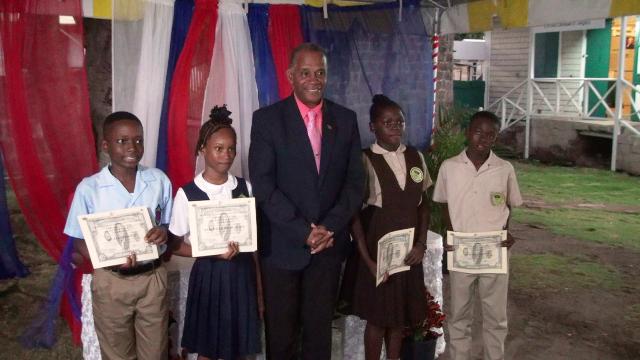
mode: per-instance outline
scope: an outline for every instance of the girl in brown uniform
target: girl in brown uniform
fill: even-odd
[[[405,125],[404,113],[399,105],[383,95],[375,95],[370,110],[370,129],[375,135],[377,141],[364,151],[363,160],[367,174],[366,207],[353,219],[352,234],[357,243],[359,256],[353,289],[352,312],[367,321],[364,337],[366,360],[379,359],[383,340],[385,340],[387,359],[399,359],[403,328],[413,326],[425,319],[427,311],[422,265],[422,260],[425,252],[429,219],[429,203],[425,191],[432,183],[422,156],[416,149],[401,144]],[[409,271],[400,272],[390,276],[386,273],[384,282],[376,286],[377,241],[388,232],[414,227],[414,246],[405,259],[405,263],[411,266]]]

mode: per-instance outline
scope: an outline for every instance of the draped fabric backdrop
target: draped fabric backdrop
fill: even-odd
[[[288,97],[292,92],[292,88],[286,77],[286,70],[289,64],[289,57],[291,50],[303,42],[300,14],[301,6],[293,5],[270,5],[269,12],[268,35],[272,53],[276,78],[278,79],[278,85],[280,100]]]
[[[185,41],[194,10],[194,0],[176,0],[174,7],[174,12],[170,46],[166,77],[164,88],[164,93],[159,127],[157,155],[156,160],[156,167],[166,172],[168,167],[167,147],[168,135],[167,131],[169,96],[174,70]]]
[[[0,35],[2,60],[0,64],[0,142],[8,174],[22,212],[31,230],[47,253],[54,259],[65,262],[60,258],[68,238],[62,233],[66,218],[67,199],[79,181],[98,170],[90,116],[83,43],[83,23],[80,0],[59,1],[55,0],[5,0],[0,3]],[[46,322],[46,313],[56,315],[63,300],[62,313],[72,328],[77,321],[70,292],[62,300],[62,294],[73,275],[70,268],[59,271],[48,301],[42,309],[43,316],[36,320],[36,327],[24,338],[34,344],[41,340],[52,342],[55,322]]]
[[[268,36],[269,12],[269,5],[265,4],[249,4],[248,20],[252,44],[257,85],[258,89],[259,105],[262,107],[275,103],[279,100],[278,85],[271,49]]]
[[[186,40],[174,71],[169,104],[168,137],[168,156],[171,160],[168,165],[168,174],[174,186],[174,192],[180,187],[193,179],[195,172],[195,147],[202,120],[203,98],[210,67],[210,63],[215,39],[214,33],[217,21],[217,0],[196,0],[194,13]]]
[[[175,190],[194,178],[196,167],[195,146],[200,128],[214,105],[228,104],[238,136],[238,155],[231,172],[248,178],[247,153],[252,111],[290,95],[292,90],[285,75],[291,50],[305,40],[315,42],[327,49],[329,63],[327,97],[357,111],[364,146],[372,142],[373,136],[368,130],[368,111],[373,94],[384,93],[402,105],[407,119],[407,143],[422,148],[429,143],[432,109],[431,48],[416,0],[405,0],[402,21],[398,20],[398,4],[358,6],[347,8],[331,6],[329,19],[324,19],[321,9],[308,6],[251,4],[247,15],[237,0],[202,0],[114,0],[112,32],[113,54],[113,110],[129,110],[142,119],[145,132],[145,154],[143,164],[166,169]],[[58,260],[67,240],[63,233],[68,198],[81,178],[98,171],[89,108],[84,58],[81,0],[1,0],[0,5],[0,146],[16,197],[31,229],[50,256]],[[79,272],[69,266],[70,249],[68,245],[45,310],[50,314],[60,307],[78,338],[78,302]],[[5,211],[0,201],[0,226],[6,225]],[[43,321],[30,334],[34,334],[51,322]],[[13,252],[10,244],[6,253]]]
[[[66,237],[62,232],[66,218],[66,200],[79,181],[97,170],[97,164],[89,108],[89,103],[84,58],[82,17],[80,0],[70,0],[63,2],[55,0],[2,0],[0,4],[0,34],[4,66],[0,71],[0,145],[5,158],[5,165],[19,204],[29,226],[43,247],[52,258],[58,259],[66,243]],[[61,21],[59,15],[71,16],[70,21]]]
[[[218,22],[216,28],[216,40],[205,95],[202,118],[204,122],[208,120],[210,111],[214,105],[228,104],[228,109],[232,112],[233,126],[237,134],[236,159],[229,172],[238,176],[248,177],[248,154],[252,114],[258,107],[258,92],[256,84],[251,41],[247,17],[240,0],[220,0],[218,10]],[[205,167],[200,156],[197,170],[201,171]]]
[[[322,9],[306,6],[302,6],[302,26],[305,30],[305,39],[322,45],[328,51],[328,74],[327,97],[347,106],[357,112],[361,137],[363,146],[367,146],[374,141],[374,136],[369,130],[369,109],[373,94],[383,93],[401,105],[405,113],[407,126],[405,130],[407,143],[422,149],[426,148],[430,142],[432,110],[432,70],[431,49],[420,12],[419,3],[405,1],[401,21],[398,18],[398,4],[375,5],[346,8],[331,6],[329,19],[323,19]]]
[[[20,336],[20,341],[22,345],[28,348],[41,347],[50,348],[54,346],[56,341],[56,321],[59,312],[65,317],[72,331],[74,343],[78,344],[79,340],[78,336],[81,324],[80,321],[81,312],[78,294],[77,272],[73,268],[71,260],[72,254],[74,250],[73,238],[68,237],[66,245],[61,256],[57,270],[47,297],[43,304],[38,310],[35,317],[27,327],[25,328]]]
[[[136,114],[143,124],[145,151],[141,163],[149,167],[155,167],[157,150],[159,123],[161,115],[167,69],[174,8],[174,0],[130,0],[126,2],[116,1],[112,4],[114,17],[112,24],[113,111],[125,110]]]
[[[0,279],[7,279],[17,277],[23,277],[28,275],[29,271],[19,258],[16,249],[10,222],[10,215],[7,202],[4,175],[5,177],[2,156],[0,152]]]

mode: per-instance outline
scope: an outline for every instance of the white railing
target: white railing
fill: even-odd
[[[615,105],[606,101],[617,92],[617,83],[615,78],[536,78],[522,81],[511,90],[488,106],[487,110],[495,112],[501,118],[503,129],[507,128],[520,121],[524,120],[528,113],[532,116],[554,116],[580,118],[590,120],[599,120],[604,118],[615,119]],[[623,79],[622,84],[623,97],[629,100],[630,107],[621,111],[621,119],[624,123],[631,121],[633,117],[640,118],[640,85],[635,86]],[[603,92],[595,86],[599,83],[604,83],[606,87]],[[599,116],[595,111],[599,108],[605,110],[604,116]],[[531,95],[532,109],[528,110],[527,101]],[[624,124],[634,132],[638,130],[629,124]],[[596,101],[593,105],[588,103],[595,97]],[[532,89],[529,95],[529,85]]]
[[[588,120],[609,119],[614,121],[613,143],[614,153],[612,157],[612,170],[615,170],[615,150],[617,146],[617,140],[621,126],[640,137],[640,130],[632,125],[632,120],[640,119],[640,85],[636,86],[624,79],[612,78],[532,78],[523,81],[485,108],[497,114],[501,121],[501,130],[508,128],[521,121],[525,121],[526,128],[525,141],[525,158],[529,157],[529,143],[530,121],[531,117],[544,116],[579,118]],[[622,101],[629,99],[629,107],[622,107]],[[615,104],[611,104],[608,99],[615,97]],[[591,105],[591,99],[595,99]]]

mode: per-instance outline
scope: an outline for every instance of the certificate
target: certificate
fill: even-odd
[[[508,265],[507,248],[501,246],[501,242],[507,238],[507,230],[490,232],[467,233],[447,231],[448,244],[453,245],[454,250],[447,253],[448,270],[474,274],[491,273],[506,274],[508,270]]]
[[[411,266],[407,266],[404,261],[411,249],[413,244],[414,232],[414,228],[406,228],[408,229],[399,230],[388,233],[378,240],[377,260],[376,281],[376,287],[380,284],[384,278],[385,272],[390,275],[409,270]]]
[[[146,207],[135,207],[126,209],[78,216],[79,225],[87,245],[93,268],[99,268],[124,264],[131,253],[135,253],[137,261],[153,260],[158,258],[157,245],[147,243],[144,238],[147,233],[152,227],[149,211]]]
[[[252,197],[223,200],[191,201],[188,205],[188,213],[192,254],[195,257],[225,254],[228,250],[228,243],[232,241],[238,243],[241,252],[253,252],[257,250],[257,232],[255,199]]]

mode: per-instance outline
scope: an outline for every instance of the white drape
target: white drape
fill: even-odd
[[[113,111],[129,111],[139,117],[143,124],[145,152],[141,164],[155,168],[159,126],[163,99],[173,17],[174,0],[122,0],[113,2],[112,42],[113,94]]]
[[[101,360],[101,355],[99,345],[99,343],[95,329],[92,304],[92,295],[91,290],[92,274],[83,274],[81,284],[82,291],[81,294],[81,321],[82,325],[81,332],[81,339],[83,351],[83,360]]]
[[[237,141],[237,157],[230,171],[234,175],[248,178],[248,154],[252,114],[259,106],[251,41],[247,17],[240,0],[220,0],[218,7],[218,19],[216,27],[216,35],[211,66],[207,83],[203,108],[203,121],[208,121],[210,111],[214,105],[227,104],[228,108],[232,113],[233,126],[238,136]],[[196,172],[200,171],[205,167],[200,158],[196,165]]]

